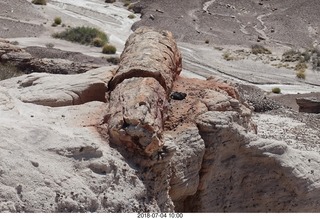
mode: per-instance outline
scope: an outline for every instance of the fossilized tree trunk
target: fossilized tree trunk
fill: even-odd
[[[172,85],[177,75],[179,75],[182,69],[181,62],[181,56],[171,32],[165,31],[158,32],[149,28],[138,28],[128,39],[125,45],[125,49],[121,55],[119,67],[114,78],[109,82],[109,89],[114,90],[117,85],[126,79],[134,77],[153,77],[158,81],[165,90],[168,95],[171,91]]]
[[[162,139],[163,124],[166,116],[166,110],[168,102],[167,98],[171,92],[173,82],[181,70],[181,56],[171,33],[167,31],[158,32],[148,28],[140,28],[133,33],[126,42],[125,48],[121,56],[119,67],[114,77],[109,83],[110,97],[110,110],[111,116],[109,122],[109,132],[111,142],[118,145],[124,145],[131,150],[138,151],[148,156],[152,155],[161,148],[163,144]]]

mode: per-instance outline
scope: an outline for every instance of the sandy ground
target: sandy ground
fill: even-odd
[[[4,16],[4,26],[10,26],[9,30],[0,30],[0,37],[8,38],[13,41],[17,41],[21,47],[36,46],[46,47],[44,46],[49,43],[53,43],[55,48],[68,51],[79,52],[88,55],[98,57],[102,56],[100,48],[84,46],[79,45],[62,40],[54,39],[50,36],[55,32],[59,32],[66,29],[60,26],[55,28],[51,26],[55,17],[60,16],[65,27],[86,26],[96,27],[107,33],[111,44],[116,45],[118,56],[123,50],[125,41],[132,32],[131,27],[134,22],[139,20],[139,16],[133,19],[129,19],[128,16],[133,13],[124,8],[121,3],[113,4],[107,4],[103,1],[93,0],[83,0],[79,1],[65,0],[52,0],[45,6],[34,5],[25,0],[15,0],[10,3],[13,8],[20,8],[21,2],[29,8],[30,14],[28,14],[23,18],[17,18],[10,16]],[[30,24],[35,27],[30,31],[34,34],[29,35],[28,31]],[[14,28],[17,24],[16,23],[26,26]],[[1,3],[8,6],[9,4]],[[3,6],[0,11],[4,10]]]

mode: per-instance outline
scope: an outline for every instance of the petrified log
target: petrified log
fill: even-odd
[[[126,42],[125,48],[120,58],[120,62],[119,67],[113,79],[109,82],[110,98],[110,118],[108,122],[110,138],[111,142],[117,145],[124,146],[131,151],[139,152],[144,155],[155,155],[163,146],[162,134],[163,130],[163,126],[166,116],[166,111],[168,103],[168,97],[171,92],[174,80],[181,70],[181,57],[171,33],[167,31],[158,32],[149,28],[140,28],[133,33]]]
[[[320,113],[320,99],[312,98],[297,98],[296,101],[299,107],[299,112],[314,113]]]
[[[165,92],[161,85],[153,78],[133,78],[125,80],[115,88],[115,89],[110,95],[110,106],[111,116],[109,122],[109,132],[111,141],[118,145],[125,145],[132,151],[138,150],[140,152],[150,155],[161,148],[162,142],[161,142],[163,127],[163,119],[167,101]]]
[[[167,95],[170,94],[173,83],[177,75],[179,75],[182,69],[181,56],[171,32],[165,31],[158,32],[152,29],[143,27],[136,30],[128,39],[125,45],[125,48],[120,58],[119,68],[117,69],[115,77],[109,82],[109,89],[114,90],[117,85],[125,79],[135,77],[152,77],[156,79],[166,91]]]

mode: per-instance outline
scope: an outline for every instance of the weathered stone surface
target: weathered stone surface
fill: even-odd
[[[113,90],[110,95],[110,110],[111,114],[109,122],[108,120],[110,137],[112,142],[118,145],[126,145],[131,150],[136,150],[151,155],[162,147],[162,139],[163,123],[165,119],[167,105],[166,94],[162,86],[153,78],[133,78],[129,79],[126,79]]]
[[[67,60],[61,59],[36,58],[35,59],[32,55],[24,50],[15,45],[12,45],[9,41],[2,40],[0,43],[0,62],[9,62],[16,66],[21,70],[26,73],[39,72],[44,72],[58,74],[76,74],[83,73],[87,71],[101,67],[101,65],[96,64],[75,62]]]
[[[133,77],[153,77],[162,85],[168,95],[170,94],[173,83],[177,75],[179,75],[182,69],[181,62],[181,56],[171,32],[165,31],[158,32],[149,28],[138,28],[128,39],[126,43],[125,48],[120,58],[119,67],[114,78],[110,82],[109,86],[112,91],[116,86],[124,80]]]
[[[110,147],[107,141],[102,138],[97,128],[108,112],[108,103],[94,100],[102,94],[95,93],[89,102],[77,105],[53,107],[22,102],[19,98],[23,97],[31,99],[35,94],[40,100],[55,92],[55,100],[64,99],[65,94],[74,90],[84,90],[95,83],[108,83],[108,68],[92,71],[82,75],[64,75],[32,74],[9,79],[4,81],[0,81],[0,133],[1,137],[0,158],[0,212],[140,212],[151,211],[156,212],[160,211],[157,203],[146,200],[149,190],[137,174],[135,168],[130,166],[128,161],[116,150]],[[29,86],[20,87],[22,81],[29,82]],[[105,89],[95,91],[105,94]],[[32,82],[31,78],[36,79]]]
[[[92,101],[106,101],[105,97],[105,93],[107,89],[107,83],[112,77],[113,67],[105,67],[98,69],[92,70],[78,76],[64,75],[66,76],[60,75],[55,76],[47,73],[35,73],[27,75],[11,80],[17,83],[8,82],[4,81],[3,83],[8,87],[15,87],[19,89],[19,93],[17,94],[17,98],[26,103],[32,103],[45,106],[58,107],[72,105],[77,105]]]
[[[189,196],[184,202],[182,211],[203,212],[302,212],[306,211],[310,212],[319,211],[319,205],[316,196],[320,192],[317,180],[319,176],[314,175],[314,168],[319,168],[319,157],[315,158],[315,153],[304,152],[288,148],[284,143],[261,139],[252,134],[248,134],[244,128],[237,123],[237,112],[208,112],[199,116],[196,121],[201,135],[206,147],[200,172],[200,181],[197,193],[193,196]],[[306,180],[307,175],[310,180]],[[310,163],[306,162],[308,159]]]
[[[310,98],[297,98],[296,101],[299,107],[299,112],[314,113],[320,113],[320,99]]]
[[[171,187],[170,192],[170,196],[172,200],[175,204],[175,209],[177,210],[180,208],[179,203],[182,203],[187,197],[195,194],[199,185],[199,173],[200,169],[201,169],[205,146],[203,141],[196,126],[190,126],[176,133],[174,139],[176,145],[176,151],[171,161],[172,165],[171,164],[172,174],[170,184]]]

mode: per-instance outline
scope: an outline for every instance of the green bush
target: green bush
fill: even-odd
[[[32,0],[32,3],[38,5],[46,5],[47,1],[46,3],[46,0]]]
[[[259,54],[271,54],[271,51],[263,46],[258,44],[255,44],[251,46],[251,52],[256,55]]]
[[[97,47],[102,47],[105,43],[101,38],[97,37],[93,39],[92,44]]]
[[[116,52],[116,47],[112,45],[108,44],[107,44],[103,46],[102,53],[107,54],[115,54]]]
[[[135,18],[135,15],[134,14],[130,14],[129,16],[128,14],[128,18],[133,19]]]
[[[13,65],[8,63],[6,64],[0,63],[0,80],[10,79],[8,78],[10,78],[19,76],[25,74],[19,70]]]
[[[131,4],[131,0],[126,0],[124,3],[125,8],[126,7],[130,5]]]
[[[58,25],[60,25],[62,22],[61,17],[55,17],[54,19],[54,23]]]
[[[274,87],[276,88],[272,88],[272,92],[277,94],[281,93],[281,89],[278,87]]]
[[[58,38],[73,42],[80,43],[80,44],[89,45],[94,43],[94,39],[99,38],[102,40],[103,44],[107,43],[108,42],[108,38],[106,34],[96,28],[81,26],[83,27],[79,27],[69,28],[62,32],[51,35],[55,38]]]

